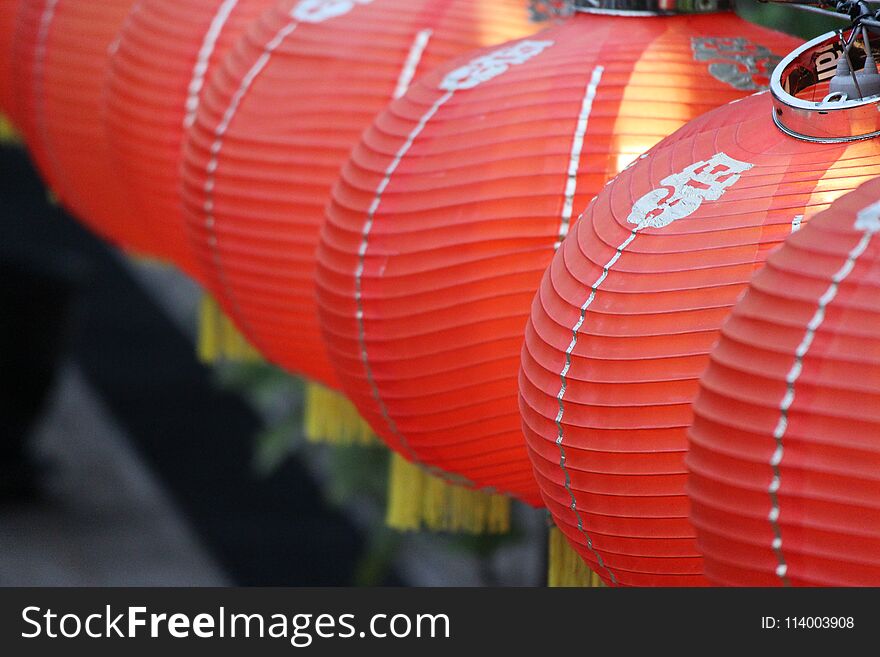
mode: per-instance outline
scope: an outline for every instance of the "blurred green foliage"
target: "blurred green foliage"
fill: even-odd
[[[797,36],[806,40],[845,25],[848,20],[843,16],[839,22],[830,17],[819,15],[792,7],[769,3],[763,3],[756,0],[737,0],[737,13],[744,18],[752,22]]]

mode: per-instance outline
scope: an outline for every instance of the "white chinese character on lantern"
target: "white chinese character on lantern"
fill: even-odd
[[[574,7],[571,0],[530,0],[529,7],[531,19],[536,22],[547,21],[559,17],[566,17],[571,16],[574,12]]]
[[[664,228],[675,221],[689,216],[698,210],[704,201],[714,201],[720,199],[724,192],[740,179],[742,173],[752,168],[751,164],[734,159],[723,153],[718,153],[708,160],[694,163],[679,173],[672,174],[661,180],[661,186],[645,195],[635,203],[627,219],[628,223],[637,225],[639,229],[646,228]]]
[[[440,88],[447,91],[455,91],[463,89],[469,89],[500,75],[507,71],[510,66],[521,64],[538,55],[555,42],[552,41],[524,40],[513,45],[496,50],[486,55],[477,58],[447,74],[441,83]]]
[[[861,231],[869,233],[875,233],[880,232],[880,201],[868,206],[859,212],[855,224],[855,229]]]
[[[720,81],[742,91],[753,91],[767,88],[770,76],[781,59],[765,46],[755,44],[744,38],[706,38],[694,37],[691,42],[695,62],[711,62],[708,69],[711,75]]]
[[[313,23],[319,23],[329,19],[343,15],[349,12],[357,5],[364,5],[369,4],[374,0],[302,0],[292,9],[291,16],[300,22]]]

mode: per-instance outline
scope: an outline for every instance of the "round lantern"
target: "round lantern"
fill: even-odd
[[[749,24],[728,11],[709,15],[647,16],[620,12],[613,16],[583,12],[530,38],[473,53],[424,77],[377,118],[354,151],[333,194],[319,248],[318,295],[323,333],[344,389],[383,440],[406,459],[465,486],[507,493],[535,506],[542,503],[524,445],[517,405],[517,374],[522,335],[530,303],[543,272],[576,216],[573,210],[586,204],[614,174],[694,116],[763,87],[777,60],[772,50],[792,48],[796,40]]]
[[[204,86],[213,65],[221,60],[246,26],[271,4],[273,0],[139,0],[126,20],[116,45],[105,90],[106,124],[112,150],[134,219],[142,224],[149,239],[146,254],[170,260],[195,277],[200,278],[195,258],[187,238],[179,192],[183,141],[185,132],[194,121]]]
[[[709,580],[718,585],[755,586],[793,585],[880,586],[880,235],[880,181],[876,180],[841,198],[773,253],[727,321],[696,398],[688,459],[691,512]]]
[[[134,0],[44,0],[24,4],[19,16],[16,47],[18,76],[17,91],[20,125],[31,153],[48,185],[66,207],[99,234],[123,247],[136,251],[144,248],[146,243],[142,226],[130,219],[130,209],[125,202],[110,156],[100,110],[102,84],[109,64],[110,48]]]
[[[520,383],[523,427],[538,484],[556,523],[585,560],[608,585],[694,585],[706,583],[685,496],[687,438],[698,381],[726,316],[770,251],[835,198],[880,173],[880,99],[823,102],[840,53],[836,34],[830,33],[797,50],[775,69],[771,94],[759,94],[717,110],[658,145],[647,157],[622,173],[596,197],[553,260],[534,300],[523,347]],[[850,54],[856,62],[864,59],[864,45],[856,39]]]
[[[269,361],[334,388],[339,387],[321,338],[314,295],[315,255],[324,209],[340,168],[365,127],[393,96],[401,96],[415,76],[462,52],[483,44],[496,43],[535,31],[524,0],[377,0],[358,2],[280,0],[249,30],[206,88],[186,145],[183,192],[190,234],[206,284],[246,337]]]

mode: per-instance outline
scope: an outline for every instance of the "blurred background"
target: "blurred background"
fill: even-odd
[[[195,328],[201,290],[186,277],[161,263],[127,259],[88,233],[52,201],[21,148],[7,139],[0,150],[0,428],[0,586],[82,585],[545,585],[547,521],[543,512],[517,507],[512,533],[500,538],[392,532],[383,525],[388,452],[378,447],[312,445],[302,436],[302,387],[300,382],[265,364],[202,366],[195,357]],[[788,8],[744,1],[738,9],[743,17],[808,39],[835,26],[832,20]]]

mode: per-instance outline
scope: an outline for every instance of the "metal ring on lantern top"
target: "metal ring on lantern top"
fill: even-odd
[[[835,75],[837,63],[843,52],[842,33],[836,31],[824,34],[806,43],[783,59],[771,75],[771,93],[773,101],[773,120],[780,130],[794,138],[817,143],[842,143],[868,139],[880,135],[880,95],[852,100],[825,101],[826,92],[819,92],[823,84]],[[864,39],[852,39],[849,53],[853,71],[860,69],[866,57]],[[808,100],[803,97],[809,92],[818,93],[820,100]],[[872,51],[877,51],[876,41],[872,39]]]
[[[734,9],[734,0],[531,0],[532,14],[540,16],[569,16],[574,13],[588,13],[619,16],[661,16],[683,14],[694,14],[715,13]]]

